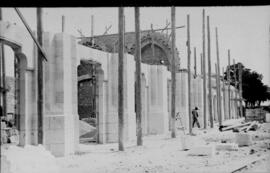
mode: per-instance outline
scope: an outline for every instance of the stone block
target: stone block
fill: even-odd
[[[239,147],[242,146],[248,146],[252,144],[252,139],[250,134],[246,133],[236,133],[235,136],[235,141],[238,145]]]
[[[215,147],[213,146],[196,146],[192,148],[191,148],[188,153],[188,155],[193,156],[207,156],[211,157],[215,155]]]
[[[234,143],[219,143],[221,144],[216,144],[215,148],[216,148],[217,151],[225,151],[223,150],[228,151],[237,151],[238,149],[238,145]]]

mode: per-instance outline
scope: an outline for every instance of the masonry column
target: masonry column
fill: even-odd
[[[49,150],[56,156],[62,156],[74,153],[79,142],[78,137],[78,124],[77,101],[77,74],[76,51],[76,41],[74,37],[67,35],[63,33],[59,33],[54,36],[52,41],[46,44],[51,51],[48,62],[45,67],[45,76],[46,74],[45,82],[46,84],[45,89],[45,93],[51,93],[49,96],[47,95],[45,102],[46,107],[45,108],[44,124],[45,128],[44,135],[44,141],[45,147]]]

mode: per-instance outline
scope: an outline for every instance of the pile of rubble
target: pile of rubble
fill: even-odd
[[[270,129],[269,124],[265,123],[263,124],[256,121],[247,122],[243,119],[236,120],[230,121],[224,123],[220,128],[219,126],[219,131],[216,129],[211,130],[205,134],[202,135],[202,138],[205,142],[205,144],[200,143],[200,145],[194,147],[189,150],[189,155],[206,156],[211,156],[215,155],[218,151],[238,151],[240,147],[249,147],[255,145],[259,145],[266,150],[270,150]]]
[[[12,121],[6,119],[6,117],[1,117],[1,144],[18,144],[19,142],[19,135],[18,131],[14,125],[14,123],[10,122]]]

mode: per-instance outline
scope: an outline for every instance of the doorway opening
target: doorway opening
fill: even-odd
[[[78,105],[79,123],[80,143],[98,143],[99,138],[99,91],[100,85],[99,83],[101,75],[101,64],[91,60],[81,60],[80,64],[77,69],[78,79]]]
[[[25,114],[21,113],[25,110],[25,102],[23,102],[25,96],[25,92],[20,90],[23,90],[25,86],[25,81],[24,77],[26,68],[27,67],[27,63],[25,55],[21,53],[20,48],[16,45],[12,43],[8,42],[8,44],[4,44],[4,41],[0,41],[1,45],[0,57],[1,59],[1,87],[0,91],[1,97],[0,101],[1,109],[1,145],[24,145],[24,135],[20,134],[23,128],[25,118]],[[19,137],[22,136],[22,138]]]

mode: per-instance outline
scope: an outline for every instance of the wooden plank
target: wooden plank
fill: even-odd
[[[25,26],[32,38],[37,46],[39,50],[43,56],[40,58],[43,58],[46,62],[47,60],[46,55],[44,50],[41,45],[40,45],[38,41],[35,37],[29,26],[21,13],[18,8],[15,8],[15,10]]]
[[[189,134],[192,134],[192,121],[191,108],[192,110],[191,105],[191,78],[190,59],[191,58],[190,55],[191,51],[190,48],[190,17],[191,16],[187,15],[187,53],[188,57],[187,55],[188,69],[188,110],[189,126]]]
[[[240,127],[247,126],[251,124],[251,122],[247,122],[249,123],[239,124],[233,125],[228,127],[222,128],[221,131],[231,130],[231,129]]]
[[[119,12],[118,10],[119,18],[119,49],[118,54],[119,58],[118,63],[118,147],[120,151],[124,151],[124,145],[123,141],[124,129],[124,93],[123,91],[124,87],[123,83],[124,77],[124,72],[123,68],[124,64],[124,9],[123,7],[119,7]]]
[[[211,75],[211,44],[210,39],[211,41],[210,36],[210,20],[208,15],[207,18],[207,38],[208,42],[207,40],[208,46],[208,83],[209,97],[208,95],[209,109],[210,123],[210,127],[213,128],[214,124],[213,120],[212,107],[212,92]]]
[[[173,7],[175,6],[171,7],[171,16],[172,32],[171,31],[172,39],[172,56],[171,73],[171,77],[172,83],[171,88],[172,86],[171,93],[171,113],[172,129],[171,136],[172,138],[176,138],[176,127],[175,120],[176,122],[175,115],[175,101],[176,83],[176,70],[175,63],[176,65],[175,58],[176,53],[175,50],[175,7]]]
[[[135,49],[136,55],[135,53],[136,59],[136,93],[135,91],[136,97],[136,113],[137,135],[137,145],[139,146],[143,144],[142,137],[142,127],[141,123],[142,113],[141,91],[141,45],[140,26],[140,11],[139,7],[135,7],[135,29],[136,47],[136,51]]]

